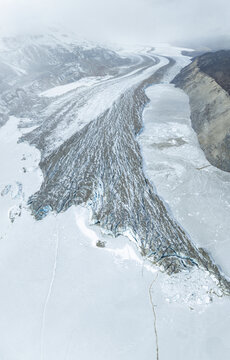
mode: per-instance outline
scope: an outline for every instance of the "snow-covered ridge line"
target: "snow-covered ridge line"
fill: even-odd
[[[125,73],[128,67],[135,69],[136,64],[139,62],[140,57],[119,55],[119,53],[108,47],[103,47],[98,44],[84,41],[77,39],[73,36],[69,38],[66,34],[48,34],[40,36],[27,36],[12,38],[5,38],[1,40],[4,45],[0,50],[0,70],[2,74],[0,102],[0,126],[5,123],[10,114],[20,117],[29,117],[35,118],[49,100],[38,97],[40,93],[54,87],[75,82],[82,78],[91,77],[108,77],[113,76],[118,72]],[[32,111],[35,106],[37,111]]]

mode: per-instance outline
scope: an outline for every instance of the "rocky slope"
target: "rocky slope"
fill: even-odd
[[[189,95],[191,110],[191,117],[192,125],[197,134],[200,145],[210,163],[215,166],[225,171],[230,171],[230,82],[230,51],[217,51],[219,52],[205,54],[193,59],[192,63],[182,70],[175,78],[172,82],[181,88]]]

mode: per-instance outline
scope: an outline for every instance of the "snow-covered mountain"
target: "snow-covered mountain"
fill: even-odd
[[[132,61],[120,56],[116,53],[108,48],[104,48],[96,44],[85,41],[76,40],[70,36],[58,33],[52,33],[47,35],[33,36],[24,36],[13,38],[5,38],[1,39],[0,54],[0,85],[1,93],[0,102],[2,115],[0,121],[3,122],[6,118],[7,113],[20,113],[24,114],[28,108],[31,109],[31,103],[33,104],[37,95],[42,91],[57,85],[62,85],[79,80],[84,77],[95,76],[107,76],[112,75],[116,72],[116,68],[128,65],[132,66]]]

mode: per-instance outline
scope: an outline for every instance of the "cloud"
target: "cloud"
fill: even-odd
[[[17,0],[0,0],[0,28],[3,34],[13,34],[30,33],[46,31],[49,26],[55,26],[59,24],[76,32],[85,37],[122,42],[140,42],[144,43],[165,42],[191,44],[207,44],[222,38],[228,44],[228,34],[230,34],[230,23],[228,17],[230,10],[230,3],[226,0],[121,0]]]

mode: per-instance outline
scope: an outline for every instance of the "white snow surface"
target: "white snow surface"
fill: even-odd
[[[99,77],[88,77],[82,78],[75,82],[70,83],[63,85],[57,86],[47,90],[41,93],[40,96],[51,97],[51,98],[54,97],[62,95],[70,91],[74,90],[78,88],[85,87],[89,87],[95,84],[99,81],[106,80],[110,77],[106,76],[103,76],[105,77],[97,76]]]
[[[17,126],[21,119],[11,118],[0,130],[0,274],[0,359],[19,360],[140,360],[156,359],[156,339],[154,329],[154,316],[149,294],[149,289],[153,281],[151,294],[156,316],[156,325],[160,360],[225,360],[229,360],[230,303],[228,298],[215,298],[213,303],[207,291],[210,278],[197,270],[169,277],[152,266],[141,257],[134,243],[124,236],[115,239],[101,232],[100,227],[89,225],[89,209],[78,206],[56,216],[51,213],[42,221],[35,221],[26,205],[28,199],[41,185],[42,175],[38,165],[40,158],[39,151],[24,143],[16,143],[21,134]],[[200,171],[195,168],[207,164],[190,125],[188,100],[183,92],[166,83],[147,88],[147,95],[152,99],[144,114],[144,131],[139,138],[145,162],[145,171],[156,186],[158,192],[169,204],[175,216],[199,244],[211,246],[215,258],[229,272],[229,266],[226,260],[228,248],[227,233],[227,216],[229,189],[229,176],[211,167]],[[187,143],[177,148],[175,142],[181,136]],[[174,146],[164,149],[158,147],[164,141]],[[96,247],[98,239],[105,242],[105,248]]]

